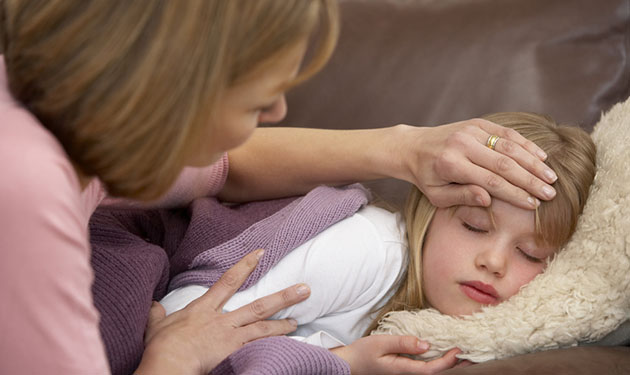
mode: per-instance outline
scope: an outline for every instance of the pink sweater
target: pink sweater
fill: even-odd
[[[99,331],[99,315],[93,304],[91,289],[93,273],[90,263],[90,249],[88,235],[88,220],[105,195],[100,182],[95,179],[82,191],[76,174],[65,152],[54,136],[43,127],[34,117],[12,98],[8,90],[4,60],[0,57],[0,197],[0,374],[108,374],[109,370]],[[184,205],[195,197],[217,194],[225,182],[228,168],[227,154],[220,161],[206,168],[186,168],[169,193],[157,204],[161,206]]]

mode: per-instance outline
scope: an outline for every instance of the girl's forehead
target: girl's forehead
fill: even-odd
[[[493,197],[493,201],[489,207],[469,206],[457,206],[452,209],[452,214],[460,215],[489,223],[494,228],[500,230],[508,230],[525,234],[536,235],[535,211],[521,208]]]
[[[512,204],[494,197],[490,206],[489,207],[471,206],[465,206],[463,205],[454,207],[453,212],[471,213],[486,216],[494,216],[495,218],[506,217],[512,217],[516,216],[522,218],[528,218],[535,219],[535,211],[521,208],[513,205]]]

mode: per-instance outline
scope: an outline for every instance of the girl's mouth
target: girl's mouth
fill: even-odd
[[[479,281],[469,281],[460,283],[460,288],[465,295],[475,301],[485,305],[494,305],[499,303],[499,297],[497,291],[491,285],[483,283]]]

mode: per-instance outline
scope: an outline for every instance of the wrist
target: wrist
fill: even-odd
[[[381,143],[383,146],[383,150],[375,155],[375,156],[381,159],[375,161],[375,165],[379,166],[380,172],[386,177],[394,178],[408,182],[415,183],[414,169],[413,165],[417,165],[418,162],[417,157],[423,149],[418,143],[423,140],[425,128],[402,124],[382,129],[386,132],[381,136]]]
[[[350,360],[351,356],[351,350],[350,352],[348,345],[343,345],[345,346],[341,346],[329,349],[329,351],[337,356],[347,363],[349,365],[351,373],[352,374],[354,373],[352,364]]]
[[[197,375],[202,374],[200,370],[194,368],[193,364],[197,362],[194,361],[178,360],[164,353],[152,353],[148,350],[145,350],[140,363],[133,375],[163,375],[171,374],[192,375]]]

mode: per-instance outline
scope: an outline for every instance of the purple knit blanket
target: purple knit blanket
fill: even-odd
[[[189,207],[173,210],[145,210],[134,208],[99,207],[91,218],[90,229],[95,280],[93,287],[95,305],[101,314],[101,332],[113,374],[131,374],[138,364],[144,347],[143,337],[151,301],[160,299],[171,289],[191,283],[210,286],[230,267],[245,255],[258,248],[265,248],[265,253],[258,266],[241,289],[251,286],[286,254],[331,225],[351,215],[368,201],[368,192],[359,184],[341,188],[318,187],[303,197],[257,202],[234,206],[225,206],[213,198],[197,198]],[[327,350],[284,337],[272,337],[251,342],[228,357],[211,373],[218,374],[350,374],[347,364]]]

